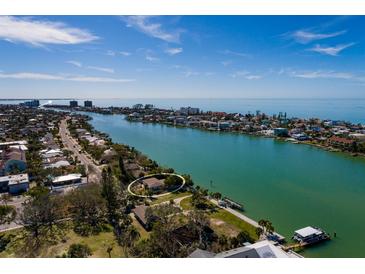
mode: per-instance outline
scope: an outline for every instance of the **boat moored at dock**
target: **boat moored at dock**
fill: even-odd
[[[293,237],[291,238],[295,241],[304,245],[308,245],[317,243],[325,240],[329,240],[331,238],[330,237],[326,232],[321,229],[316,227],[309,226],[295,231]]]

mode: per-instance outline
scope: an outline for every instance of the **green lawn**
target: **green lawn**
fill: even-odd
[[[207,212],[208,217],[209,216],[212,229],[218,234],[232,237],[237,235],[240,231],[244,231],[248,232],[251,237],[255,240],[259,239],[256,234],[256,228],[250,224],[242,220],[236,216],[225,210],[219,208],[213,204],[209,202],[216,210],[212,212]],[[192,210],[193,208],[191,201],[191,196],[182,200],[180,204],[183,210]]]
[[[190,195],[191,193],[187,191],[183,191],[185,192],[179,192],[168,194],[170,195],[163,196],[153,200],[153,203],[152,201],[151,205],[158,204],[163,202],[170,201],[172,199],[174,199]]]
[[[50,258],[58,256],[62,256],[62,254],[66,253],[70,245],[76,243],[81,243],[86,244],[91,248],[93,255],[90,257],[101,258],[109,257],[107,250],[109,247],[113,247],[111,254],[112,257],[124,257],[123,249],[119,246],[115,240],[114,234],[112,231],[108,232],[102,232],[97,235],[93,235],[88,237],[83,237],[76,234],[73,230],[69,230],[66,235],[65,241],[59,241],[57,244],[49,245],[42,247],[40,253],[36,255],[35,253],[27,254],[23,254],[24,246],[23,241],[20,237],[22,231],[20,229],[5,233],[13,235],[12,240],[8,245],[6,250],[0,253],[0,257],[37,257]]]
[[[248,232],[252,239],[257,240],[258,240],[258,236],[256,234],[256,228],[250,224],[242,220],[236,216],[228,212],[223,209],[219,209],[215,212],[213,212],[209,214],[210,217],[216,220],[218,220],[222,221],[227,224],[229,225],[227,226],[233,229],[237,229],[239,233],[239,231],[244,231]]]
[[[193,208],[192,204],[191,203],[191,197],[186,197],[188,198],[183,199],[180,203],[181,208],[184,210],[192,210]]]

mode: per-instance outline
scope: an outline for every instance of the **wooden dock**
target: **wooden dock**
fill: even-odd
[[[282,248],[285,252],[286,251],[291,250],[299,248],[303,248],[308,245],[309,245],[309,243],[303,242],[301,243],[296,243],[288,245],[283,245]]]

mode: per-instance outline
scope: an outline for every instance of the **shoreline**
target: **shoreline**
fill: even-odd
[[[209,195],[206,199],[208,202],[212,202],[216,206],[221,209],[233,215],[238,218],[242,221],[257,228],[260,227],[257,221],[251,217],[247,216],[244,212],[229,208],[219,206],[218,201]],[[273,239],[270,240],[282,246],[286,243],[288,243],[285,236],[282,235],[275,230],[272,235]],[[90,127],[93,131],[99,134],[103,134],[108,135],[107,133],[96,130],[90,122],[91,119],[94,119],[90,116],[86,115],[89,120],[85,121]],[[117,144],[125,146],[130,146],[124,143],[114,142],[110,136],[111,141],[111,145],[116,145]],[[129,190],[130,185],[136,181],[140,179],[138,178],[129,184],[127,188],[129,193],[131,193]],[[137,150],[136,151],[143,154],[149,159],[153,161],[150,157],[144,154],[141,151]],[[182,189],[186,185],[185,178],[184,183],[178,190]],[[139,198],[146,198],[146,197],[138,195],[133,195]],[[188,186],[186,187],[190,190],[195,187]],[[170,168],[168,165],[167,167],[158,165],[159,167],[166,168]],[[151,196],[154,199],[161,197],[155,197]],[[151,174],[147,174],[149,175],[144,176],[151,176]],[[178,176],[183,178],[180,174]],[[302,257],[301,254],[297,256]],[[165,196],[166,194],[160,195]],[[225,196],[224,196],[226,198],[230,198]],[[272,240],[275,238],[277,240]],[[293,250],[292,252],[296,254]],[[174,172],[171,174],[175,174]],[[170,194],[172,193],[167,193]]]
[[[297,140],[289,136],[283,137],[271,135],[265,135],[258,131],[254,132],[248,132],[240,130],[231,129],[231,128],[222,130],[209,128],[201,126],[195,126],[183,124],[174,123],[163,120],[155,121],[157,120],[149,120],[139,117],[131,117],[132,114],[137,113],[141,113],[143,114],[158,111],[167,111],[165,110],[155,109],[147,110],[143,109],[139,111],[128,107],[113,107],[103,108],[95,107],[91,108],[79,107],[76,109],[68,106],[60,105],[49,105],[45,108],[73,111],[87,112],[108,115],[125,115],[124,119],[130,122],[139,122],[149,124],[157,124],[180,128],[186,128],[202,130],[207,132],[226,133],[240,134],[241,135],[258,137],[269,138],[278,141],[289,142],[295,144],[300,144],[309,145],[316,148],[330,152],[343,153],[341,154],[355,158],[365,159],[365,152],[355,152],[349,151],[350,146],[336,146],[325,141],[319,141],[314,139],[310,140]],[[364,141],[353,140],[353,143],[365,144]],[[346,122],[342,122],[351,125],[356,125]],[[225,115],[232,115],[230,112]],[[289,118],[292,119],[300,119],[298,118]]]

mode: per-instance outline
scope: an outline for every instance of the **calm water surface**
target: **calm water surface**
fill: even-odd
[[[184,128],[175,128],[170,126],[127,122],[120,115],[108,116],[97,114],[90,114],[93,118],[92,123],[96,129],[110,134],[114,141],[133,146],[161,164],[174,168],[178,173],[190,173],[196,183],[213,191],[218,191],[244,204],[248,215],[255,219],[266,218],[270,219],[278,232],[290,238],[294,230],[309,225],[319,226],[330,233],[337,232],[337,239],[308,249],[302,255],[310,257],[365,257],[365,202],[365,160],[328,152],[309,146],[292,144],[259,137],[250,137],[236,134],[209,132]],[[213,180],[213,188],[209,185]]]

